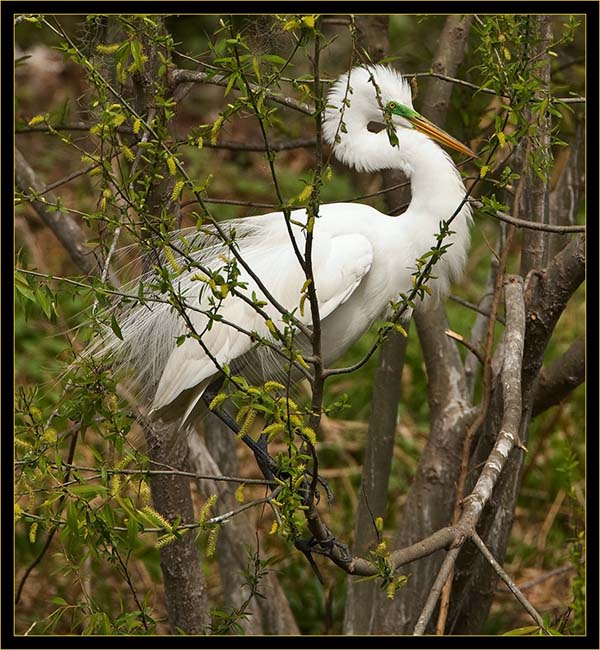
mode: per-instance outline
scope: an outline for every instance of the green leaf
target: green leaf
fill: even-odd
[[[261,81],[261,77],[258,58],[254,56],[252,58],[252,66],[257,79],[260,84]]]
[[[137,542],[138,530],[138,524],[135,519],[130,517],[127,522],[127,539],[129,544],[131,548],[135,548]]]
[[[41,287],[37,287],[35,291],[36,296],[38,305],[39,305],[48,319],[50,319],[52,312],[51,302]]]
[[[132,40],[131,43],[131,52],[136,68],[139,72],[143,70],[143,62],[144,64],[143,55],[142,44],[136,40]]]
[[[17,271],[15,274],[15,287],[24,297],[33,302],[36,302],[36,298],[34,293],[31,289],[26,277],[21,273]]]
[[[286,63],[285,59],[279,56],[270,54],[266,54],[262,56],[263,59],[270,62],[282,65]]]
[[[105,486],[99,485],[86,484],[72,487],[70,490],[71,493],[84,499],[89,499],[93,498],[98,495],[105,497],[107,494],[107,490]]]
[[[226,88],[225,91],[224,95],[227,96],[235,83],[238,77],[238,73],[232,73]],[[203,188],[199,191],[201,191],[205,188]]]
[[[78,513],[75,504],[70,500],[67,505],[66,512],[66,520],[67,526],[72,534],[76,535],[78,531]]]
[[[120,328],[115,316],[114,317],[114,313],[111,317],[111,328],[116,336],[121,340],[123,340],[123,336]]]

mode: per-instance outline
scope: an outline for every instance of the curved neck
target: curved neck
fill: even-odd
[[[466,190],[459,173],[449,155],[439,146],[427,137],[417,132],[412,132],[404,138],[405,142],[396,155],[397,164],[406,174],[410,181],[412,199],[408,209],[419,214],[420,218],[430,217],[436,224],[451,217],[463,200]]]
[[[373,133],[368,131],[365,125],[347,119],[347,133],[342,135],[341,142],[336,145],[336,156],[347,165],[356,167],[360,171],[374,172],[386,169],[398,169],[404,172],[410,180],[412,198],[407,213],[417,213],[420,219],[432,219],[436,227],[441,220],[448,219],[460,204],[465,195],[465,188],[459,173],[450,157],[441,147],[426,136],[413,129],[398,129],[399,146],[395,147],[391,145],[386,132]],[[466,205],[464,211],[471,213]]]

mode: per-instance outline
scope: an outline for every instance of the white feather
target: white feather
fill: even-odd
[[[322,351],[325,363],[329,366],[362,335],[401,293],[410,291],[415,261],[434,245],[440,222],[453,215],[465,195],[464,185],[451,159],[440,147],[424,135],[396,120],[399,147],[392,147],[385,131],[373,133],[366,128],[369,121],[382,121],[382,106],[392,100],[412,107],[409,85],[398,73],[384,66],[371,66],[344,75],[331,87],[323,127],[324,139],[333,144],[336,157],[364,172],[394,167],[403,170],[411,180],[412,200],[406,213],[393,219],[366,205],[343,203],[321,205],[314,229],[313,269],[322,325]],[[215,322],[207,329],[210,290],[196,278],[199,270],[187,264],[183,255],[176,258],[183,271],[173,282],[192,308],[186,311],[195,332],[201,335],[202,344],[190,337],[177,347],[177,338],[190,332],[188,323],[168,304],[150,301],[147,306],[136,304],[119,317],[123,341],[110,334],[92,348],[94,354],[110,352],[132,373],[139,393],[157,415],[166,419],[190,416],[209,382],[219,374],[216,365],[238,364],[240,371],[265,381],[284,368],[280,357],[228,323],[269,338],[270,334],[263,317],[239,297],[229,293],[217,310],[225,322]],[[308,300],[301,315],[300,304],[305,277],[291,245],[283,213],[271,213],[262,216],[228,221],[224,227],[233,234],[240,254],[276,300],[308,326],[312,322]],[[438,296],[448,292],[450,280],[458,278],[464,265],[469,241],[470,209],[466,204],[452,223],[451,247],[436,266],[433,287]],[[190,259],[215,271],[232,255],[225,245],[192,229],[174,233],[172,242],[188,251]],[[244,295],[266,299],[258,284],[239,266]],[[281,314],[270,302],[263,308],[275,325],[283,327]],[[299,249],[304,250],[305,232],[296,225],[293,233]],[[306,211],[293,211],[292,221],[306,223]],[[141,279],[147,285],[154,277],[150,274]],[[135,282],[130,291],[136,296],[138,286]],[[379,103],[373,81],[381,93]]]

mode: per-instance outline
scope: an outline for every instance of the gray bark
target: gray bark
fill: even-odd
[[[172,633],[178,635],[180,630],[187,634],[207,634],[210,621],[208,612],[207,587],[199,560],[194,532],[187,532],[182,538],[163,547],[160,551],[160,564],[163,576],[167,609]],[[172,523],[179,516],[183,523],[193,523],[195,519],[194,509],[191,497],[189,478],[175,475],[151,475],[150,482],[153,506],[164,517]],[[162,469],[166,465],[178,470],[188,471],[188,448],[186,436],[183,431],[171,436],[171,431],[156,429],[145,431],[149,449],[148,454],[151,462]]]
[[[522,376],[523,409],[519,433],[522,442],[526,443],[537,379],[545,351],[558,320],[572,295],[583,281],[585,273],[584,236],[580,235],[572,240],[552,261],[536,281],[532,279],[526,293],[526,326]],[[472,546],[465,546],[456,566],[447,632],[457,634],[475,634],[480,632],[489,612],[494,595],[497,576],[493,569]],[[521,451],[513,451],[494,491],[492,499],[481,520],[478,530],[480,536],[499,563],[503,562],[512,526],[514,511],[522,480],[523,466],[523,455]],[[500,430],[504,407],[500,377],[496,377],[487,419],[480,433],[471,464],[474,468],[487,458]]]
[[[549,223],[549,189],[548,180],[540,178],[527,162],[524,170],[525,188],[522,195],[522,216],[526,219],[543,223]],[[535,74],[543,85],[538,93],[540,100],[550,94],[550,59],[544,53],[549,46],[552,38],[552,16],[548,15],[532,16],[533,26],[533,37],[530,58],[542,58],[542,65],[536,69]],[[523,232],[520,273],[525,278],[530,270],[544,268],[548,258],[548,232],[527,229]],[[549,163],[551,158],[550,142],[551,116],[547,114],[538,118],[531,115],[531,119],[538,119],[539,126],[537,142],[530,142],[529,155],[534,155],[542,165]]]
[[[182,540],[161,548],[161,563],[170,625],[175,634],[179,628],[187,634],[204,634],[208,633],[209,619],[207,587],[192,533],[183,536]],[[152,499],[155,509],[166,518],[172,520],[179,515],[185,523],[195,520],[189,478],[164,475],[154,475],[151,482]],[[168,463],[174,470],[188,470],[187,431],[173,431],[169,426],[166,431],[145,431],[151,460],[161,463]],[[149,57],[143,72],[133,76],[134,105],[138,114],[145,116],[155,113],[154,80],[158,73],[160,62],[156,46],[150,38],[144,44],[144,51]],[[174,181],[172,176],[167,176],[163,181],[154,184],[149,193],[146,212],[141,217],[143,223],[156,227],[163,208],[169,209],[172,205],[170,198]],[[153,232],[151,227],[145,233]]]
[[[54,234],[63,246],[77,267],[87,274],[99,272],[100,268],[96,260],[85,245],[87,238],[83,230],[75,220],[68,214],[62,213],[54,208],[57,200],[53,193],[48,192],[36,198],[31,198],[30,203],[42,220]],[[43,185],[19,149],[15,147],[15,178],[17,187],[26,195],[30,195],[32,189],[37,195],[44,191]]]

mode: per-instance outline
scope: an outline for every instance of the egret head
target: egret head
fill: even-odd
[[[339,77],[329,91],[323,126],[324,139],[333,145],[338,159],[362,171],[372,171],[392,166],[390,162],[391,147],[402,146],[403,135],[410,131],[416,131],[441,144],[469,156],[475,156],[474,152],[414,110],[410,85],[401,74],[389,67],[380,65],[355,68]]]
[[[440,128],[421,115],[411,107],[404,105],[392,100],[387,103],[385,109],[392,118],[393,122],[404,128],[413,128],[443,145],[456,150],[470,157],[476,157],[475,153],[465,145],[451,136]]]

